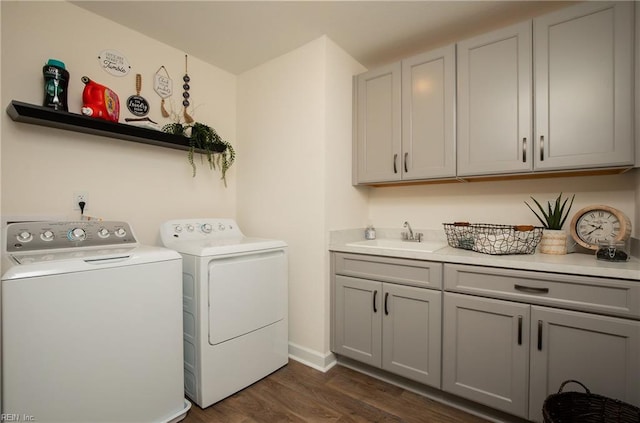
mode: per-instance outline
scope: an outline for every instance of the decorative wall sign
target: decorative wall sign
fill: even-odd
[[[169,117],[170,115],[164,107],[165,99],[172,95],[172,88],[173,83],[165,67],[161,66],[156,73],[154,79],[154,89],[157,94],[161,97],[161,112],[163,117]],[[161,75],[161,71],[165,72],[166,76]]]
[[[101,67],[108,73],[114,76],[120,77],[128,74],[131,68],[131,67],[125,56],[118,52],[119,51],[107,49],[100,52],[98,59]]]
[[[142,80],[141,74],[136,74],[136,95],[130,96],[127,100],[127,108],[133,115],[138,116],[146,116],[149,111],[149,105],[146,99],[140,96]]]

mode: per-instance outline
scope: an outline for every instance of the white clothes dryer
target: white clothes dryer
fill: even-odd
[[[210,218],[173,220],[161,224],[161,237],[164,245],[180,253],[183,259],[184,366],[186,395],[204,409],[248,386],[287,364],[288,360],[288,259],[286,243],[279,240],[245,237],[233,219]]]
[[[2,397],[1,412],[4,420],[72,423],[101,422],[175,422],[183,419],[191,405],[184,397],[183,386],[181,257],[175,252],[165,248],[140,245],[126,222],[78,221],[74,222],[22,222],[8,224],[3,233],[1,298],[2,304]]]

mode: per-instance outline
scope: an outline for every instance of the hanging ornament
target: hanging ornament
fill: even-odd
[[[161,66],[156,73],[154,79],[154,89],[157,94],[161,97],[161,112],[162,116],[166,118],[170,116],[164,105],[165,103],[165,99],[172,95],[172,85],[173,83],[165,67]],[[160,74],[161,70],[165,72],[166,76]]]
[[[146,99],[141,96],[140,95],[142,83],[142,78],[141,74],[136,74],[136,95],[130,96],[127,100],[127,108],[133,115],[138,116],[146,116],[149,111],[149,105]]]
[[[182,103],[184,107],[183,111],[183,115],[186,123],[193,123],[194,119],[187,113],[187,108],[190,104],[189,98],[190,96],[189,91],[190,87],[189,82],[190,82],[190,78],[188,74],[187,59],[187,55],[185,55],[185,73],[183,77],[183,83],[184,81],[183,88],[184,89],[183,96],[183,101]]]

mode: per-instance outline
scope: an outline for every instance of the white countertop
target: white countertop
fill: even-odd
[[[595,254],[572,253],[564,255],[551,255],[538,253],[532,254],[504,255],[492,255],[446,246],[433,252],[426,252],[410,250],[390,249],[346,245],[353,242],[364,240],[364,228],[335,231],[331,231],[329,251],[374,255],[452,263],[497,267],[524,270],[624,279],[640,281],[640,260],[634,257],[626,262],[608,262],[595,259]],[[377,239],[400,239],[400,230],[383,229],[377,231]],[[425,241],[442,241],[443,245],[447,244],[443,231],[424,231]],[[407,243],[410,249],[412,243]]]

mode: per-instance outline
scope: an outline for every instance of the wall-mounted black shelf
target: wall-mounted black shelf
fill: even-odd
[[[189,141],[186,137],[131,125],[122,124],[62,111],[58,111],[48,108],[25,103],[13,100],[7,108],[7,113],[14,121],[90,134],[97,135],[165,147],[174,149],[189,150]]]

